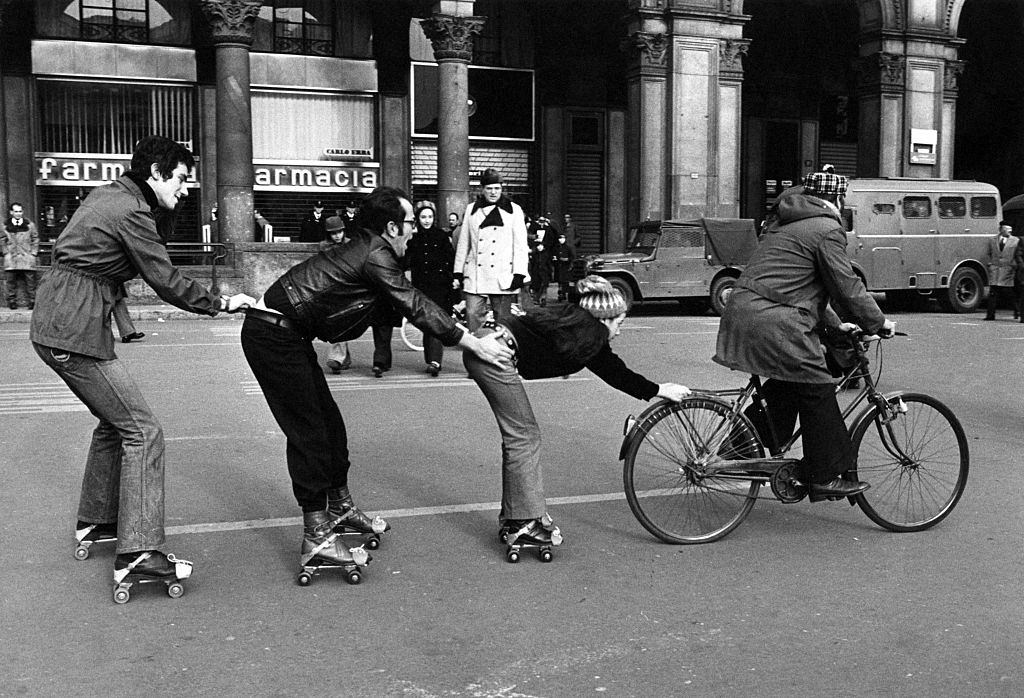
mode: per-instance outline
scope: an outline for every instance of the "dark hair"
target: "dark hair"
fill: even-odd
[[[1013,226],[1006,220],[1001,220],[998,225],[1000,227],[1004,226],[1011,227]]]
[[[16,206],[22,207],[23,211],[25,209],[24,208],[23,204],[19,201],[12,201],[9,205],[9,210]]]
[[[382,186],[376,188],[362,200],[359,211],[356,218],[359,226],[367,229],[378,234],[383,234],[389,221],[394,222],[404,231],[405,212],[402,205],[401,199],[409,200],[408,196],[403,190],[388,186]]]
[[[159,174],[165,179],[169,179],[178,165],[183,164],[191,171],[195,166],[194,156],[186,147],[177,142],[163,136],[152,135],[142,138],[136,145],[132,158],[129,172],[146,180],[151,174],[151,165],[156,163]]]

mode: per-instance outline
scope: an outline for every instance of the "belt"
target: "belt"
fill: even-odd
[[[491,321],[485,321],[480,327],[494,330],[493,336],[502,341],[506,344],[512,352],[512,357],[511,361],[513,368],[517,368],[518,362],[518,346],[514,336],[510,330],[505,326]]]
[[[257,308],[248,308],[245,312],[247,317],[257,319],[272,325],[284,328],[304,337],[304,333],[297,322],[281,314]]]

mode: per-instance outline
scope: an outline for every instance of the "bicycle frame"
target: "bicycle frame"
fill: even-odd
[[[899,446],[891,431],[891,424],[902,403],[894,405],[889,401],[899,395],[886,396],[879,392],[870,370],[867,349],[869,342],[858,336],[855,341],[856,361],[837,382],[835,390],[838,395],[853,379],[863,379],[863,386],[857,394],[840,412],[846,422],[859,406],[866,402],[876,405],[883,418],[879,425],[880,437],[887,451],[902,462],[911,460]],[[737,480],[768,482],[778,469],[798,463],[799,459],[784,457],[802,436],[802,427],[798,427],[785,442],[771,450],[763,435],[752,429],[766,451],[770,450],[770,456],[762,458],[712,459],[704,465],[704,474],[727,478],[734,474]],[[722,401],[730,406],[730,414],[749,423],[744,414],[745,407],[755,402],[764,413],[769,427],[774,429],[771,413],[761,394],[761,378],[753,374],[745,387],[724,390],[694,389],[693,395]],[[637,426],[643,419],[630,417],[626,425],[626,435],[620,453],[621,460]],[[880,432],[883,424],[887,433]],[[772,433],[772,444],[776,441]]]

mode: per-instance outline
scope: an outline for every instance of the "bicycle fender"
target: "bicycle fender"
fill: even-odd
[[[629,415],[624,425],[624,437],[619,450],[618,460],[623,461],[630,444],[635,436],[638,425],[645,421],[646,417],[652,412],[660,408],[671,401],[665,399],[661,399],[644,409],[638,416]]]

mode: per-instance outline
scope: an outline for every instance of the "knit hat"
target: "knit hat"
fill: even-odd
[[[577,291],[580,297],[577,303],[582,309],[586,310],[597,319],[615,318],[623,314],[628,310],[626,302],[621,293],[605,278],[595,275],[590,275],[578,281],[576,285]]]
[[[502,184],[503,181],[499,171],[493,168],[488,168],[483,171],[480,178],[481,186],[485,186],[495,184]]]

